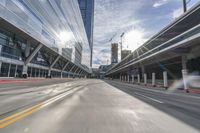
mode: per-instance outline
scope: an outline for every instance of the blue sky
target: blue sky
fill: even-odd
[[[128,49],[133,50],[140,46],[152,36],[158,32],[167,25],[178,17],[183,13],[182,4],[182,0],[95,0],[95,8],[94,31],[94,39],[93,62],[93,67],[97,67],[100,65],[110,64],[110,51],[112,42],[119,42],[121,33],[125,31],[125,35],[123,39],[123,49]],[[188,4],[188,8],[190,8],[199,2],[200,0],[191,0]],[[109,40],[113,37],[112,41],[110,43]]]

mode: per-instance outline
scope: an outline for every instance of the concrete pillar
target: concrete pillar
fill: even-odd
[[[62,73],[63,75],[63,71],[61,69],[61,73],[60,78],[63,78]]]
[[[10,77],[10,72],[11,64],[9,64],[8,73],[8,77]]]
[[[141,65],[141,69],[142,75],[143,77],[145,73],[145,69],[144,65]]]
[[[155,87],[155,73],[152,73],[152,86]]]
[[[125,83],[127,80],[127,78],[125,74]]]
[[[137,76],[138,84],[140,84],[140,75],[138,74]]]
[[[129,83],[130,82],[130,78],[128,74],[127,76],[127,82]]]
[[[147,85],[147,75],[148,74],[144,73],[144,84]]]
[[[49,67],[48,73],[48,77],[52,76],[51,75],[51,69]]]
[[[15,71],[15,77],[17,77],[17,68],[18,66],[16,64]],[[32,69],[31,68],[31,70],[32,70]]]
[[[187,66],[187,56],[186,55],[182,55],[182,77],[184,89],[186,92],[189,92],[189,88],[187,80],[188,73]]]
[[[0,60],[0,73],[1,71],[2,62]],[[0,44],[0,46],[1,46],[1,45]],[[1,51],[0,50],[0,52],[1,52]]]
[[[164,86],[167,90],[168,86],[168,81],[167,72],[165,71],[164,70],[163,75]]]
[[[2,45],[0,45],[0,54],[1,56],[2,46]]]
[[[187,81],[188,72],[187,69],[183,69],[182,72],[182,76],[184,89],[186,92],[189,92],[189,87]]]
[[[134,75],[132,75],[132,83],[136,82],[134,80]]]
[[[22,75],[27,75],[28,67],[27,65],[23,65],[23,68]]]

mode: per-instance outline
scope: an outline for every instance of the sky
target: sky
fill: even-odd
[[[105,65],[110,64],[111,56],[111,43],[118,42],[121,40],[120,36],[123,32],[125,33],[122,40],[123,44],[123,49],[128,49],[133,51],[134,50],[141,45],[151,37],[168,25],[173,21],[183,14],[182,0],[95,0],[94,26],[94,33],[93,56],[93,63],[92,67],[95,68],[99,67],[99,65]],[[200,2],[200,0],[189,0],[188,6],[188,10],[189,9]]]

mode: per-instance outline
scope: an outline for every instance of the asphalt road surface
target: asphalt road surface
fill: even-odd
[[[0,133],[82,133],[179,133],[200,133],[200,97],[189,94],[175,93],[168,92],[161,90],[152,90],[143,88],[136,85],[131,85],[114,81],[104,80],[106,81],[91,79],[91,80],[79,79],[62,81],[45,80],[38,85],[40,81],[16,83],[0,83]],[[23,89],[19,89],[21,85]]]

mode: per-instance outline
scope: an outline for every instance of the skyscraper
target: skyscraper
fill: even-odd
[[[90,65],[92,65],[92,59],[93,43],[93,32],[94,16],[94,0],[78,0],[80,9],[84,24],[87,36],[91,50],[91,56]]]
[[[111,46],[111,64],[118,63],[118,43],[112,43]]]

